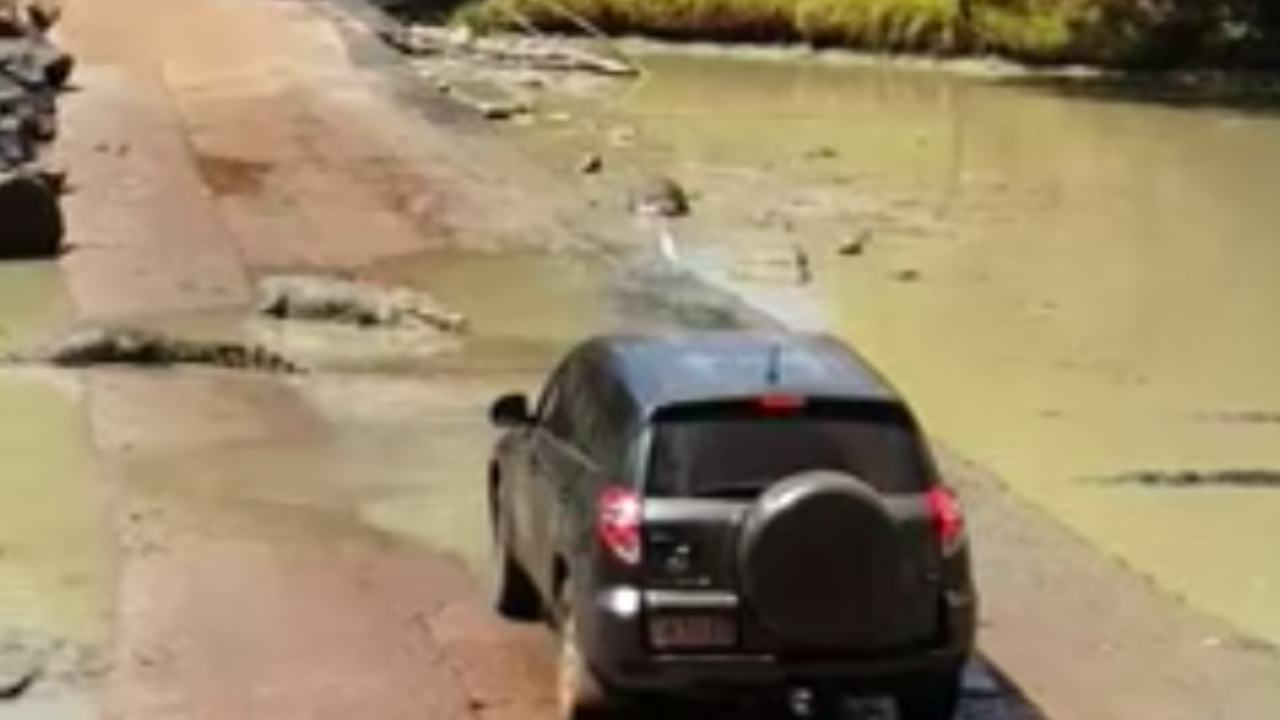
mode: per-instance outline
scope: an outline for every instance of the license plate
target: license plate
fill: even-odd
[[[661,649],[684,648],[712,648],[731,647],[736,642],[736,626],[732,619],[723,616],[707,615],[659,616],[650,620],[649,627],[651,641],[655,647]]]

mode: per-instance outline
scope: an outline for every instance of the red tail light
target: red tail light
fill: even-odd
[[[757,400],[757,407],[766,414],[787,414],[797,412],[803,409],[807,403],[806,397],[787,394],[770,394],[761,396]]]
[[[963,513],[958,500],[951,490],[940,486],[930,490],[927,495],[927,502],[932,521],[944,554],[951,555],[958,551],[964,544],[966,534]]]
[[[599,498],[597,526],[599,538],[603,546],[619,561],[628,565],[638,565],[641,559],[642,533],[642,504],[638,495],[629,489],[614,486],[604,489]]]

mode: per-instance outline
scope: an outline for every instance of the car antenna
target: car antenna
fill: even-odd
[[[766,379],[769,384],[776,385],[781,381],[780,377],[781,373],[782,348],[780,344],[776,343],[770,347],[768,365],[766,371]]]

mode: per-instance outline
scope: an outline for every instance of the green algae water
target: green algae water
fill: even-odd
[[[71,381],[0,373],[0,455],[6,459],[0,469],[0,494],[5,504],[5,521],[0,528],[0,613],[4,631],[70,640],[87,646],[103,642],[112,594],[110,536],[103,524],[104,492],[93,476],[86,422],[76,400],[77,391]]]

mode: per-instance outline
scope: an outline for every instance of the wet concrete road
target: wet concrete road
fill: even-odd
[[[21,501],[0,506],[0,630],[6,638],[0,671],[48,670],[25,697],[0,704],[0,718],[408,718],[532,720],[551,717],[552,640],[544,628],[501,623],[484,603],[483,469],[493,434],[483,421],[486,404],[499,390],[533,389],[566,343],[590,329],[753,320],[716,294],[657,273],[634,272],[630,253],[597,252],[561,213],[572,189],[472,129],[462,132],[427,123],[383,92],[379,73],[350,64],[341,35],[314,4],[226,0],[154,0],[106,5],[85,0],[69,8],[67,43],[86,62],[81,91],[68,98],[66,149],[78,190],[67,203],[74,250],[58,263],[57,284],[46,264],[15,275],[38,289],[0,279],[0,297],[42,297],[29,312],[0,307],[0,322],[35,337],[71,316],[163,322],[180,331],[241,326],[253,278],[275,269],[335,268],[430,288],[473,319],[475,330],[460,349],[408,363],[328,368],[298,379],[183,369],[94,371],[76,375],[0,369],[0,411],[27,430],[0,441],[0,487]],[[1036,718],[1019,685],[1054,719],[1270,718],[1280,706],[1280,661],[1236,643],[1220,625],[1190,613],[1105,561],[970,467],[953,473],[971,499],[986,605],[983,647],[1009,683],[975,672],[965,703],[968,720]],[[854,717],[880,717],[873,707],[849,710]]]

